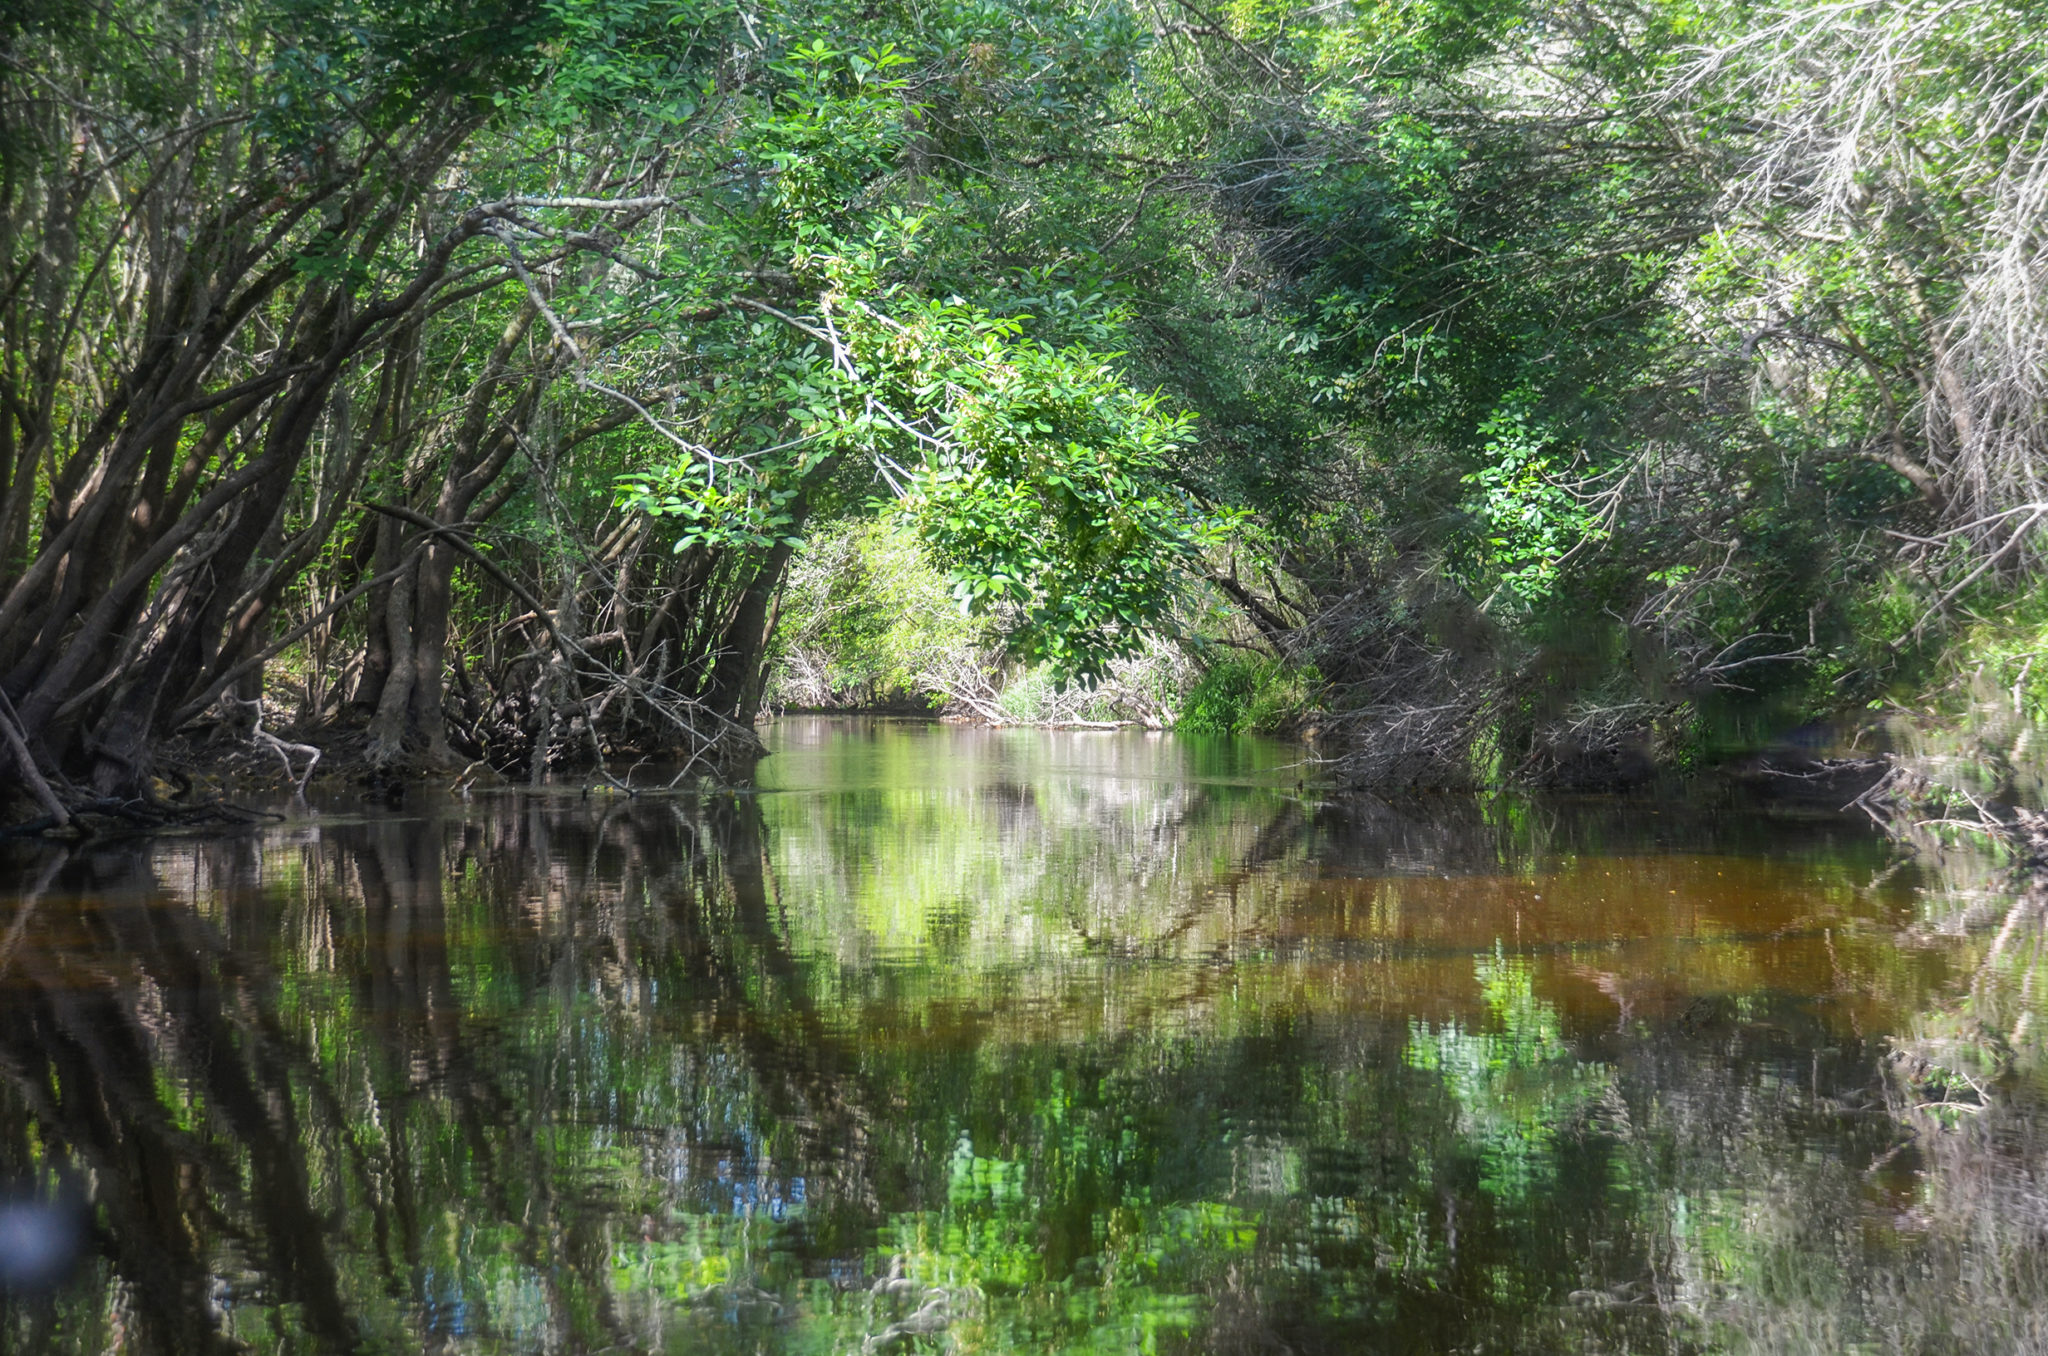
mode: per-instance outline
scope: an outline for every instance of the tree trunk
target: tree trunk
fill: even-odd
[[[368,716],[374,716],[391,673],[394,659],[387,619],[397,581],[376,586],[368,595],[367,615],[369,619],[361,672],[350,702],[353,707]],[[384,515],[377,515],[377,521],[371,528],[375,541],[370,570],[372,577],[380,577],[397,567],[400,557],[402,527],[398,522]]]
[[[769,552],[742,595],[722,639],[709,684],[707,703],[717,712],[744,726],[750,726],[758,712],[765,677],[763,666],[769,626],[770,608],[794,549],[785,542],[779,542]]]

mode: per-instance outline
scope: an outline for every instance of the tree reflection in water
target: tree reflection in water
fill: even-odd
[[[1971,1105],[1930,1105],[1928,1073],[1901,1075],[1889,1041],[1984,995],[1985,932],[1926,926],[1938,911],[1852,831],[1617,806],[1305,804],[1270,750],[1110,737],[800,725],[762,795],[608,801],[507,795],[409,817],[327,815],[252,839],[164,841],[13,861],[0,967],[0,1176],[90,1198],[89,1259],[68,1283],[7,1297],[8,1339],[30,1350],[1373,1352],[2041,1349],[2045,1226],[2028,998],[2038,909],[1997,934],[2003,1051]]]

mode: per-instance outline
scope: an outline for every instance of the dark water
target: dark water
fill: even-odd
[[[11,1348],[71,1351],[1382,1352],[2028,1351],[2048,1349],[2048,1202],[2030,1007],[2043,930],[2030,907],[1943,892],[1849,819],[1784,819],[1643,802],[1318,802],[1282,745],[793,719],[773,728],[758,795],[687,798],[419,794],[404,814],[332,804],[244,840],[167,840],[0,863],[0,1174],[27,1193],[0,1205],[0,1268],[75,1229],[82,1259],[67,1280],[18,1274],[2,1331]]]

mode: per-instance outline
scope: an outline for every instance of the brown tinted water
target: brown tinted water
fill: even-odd
[[[11,1346],[64,1351],[1379,1352],[2013,1351],[2043,1349],[2048,1233],[2028,1006],[2041,929],[1999,899],[1956,900],[1855,820],[1637,801],[1319,799],[1285,745],[805,718],[773,725],[757,792],[742,795],[416,794],[402,813],[332,799],[245,839],[157,839],[66,854],[22,849],[0,871],[0,1179],[0,1261]],[[1978,1082],[1943,1081],[1917,1061],[1941,1046]],[[77,1266],[24,1266],[75,1232]]]

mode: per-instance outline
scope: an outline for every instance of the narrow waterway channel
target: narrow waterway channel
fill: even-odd
[[[1637,800],[1327,799],[1279,743],[802,718],[772,725],[757,792],[716,796],[416,793],[405,810],[368,812],[339,795],[249,837],[144,840],[66,854],[17,847],[0,868],[0,1171],[15,1194],[0,1210],[10,1344],[54,1351],[844,1352],[1588,1352],[2041,1350],[2048,1327],[2048,1200],[2037,1098],[2003,1066],[1963,1096],[1901,1073],[1899,1050],[1942,1037],[1990,949],[2037,945],[1980,926],[1998,901],[1959,905],[1856,820]]]

